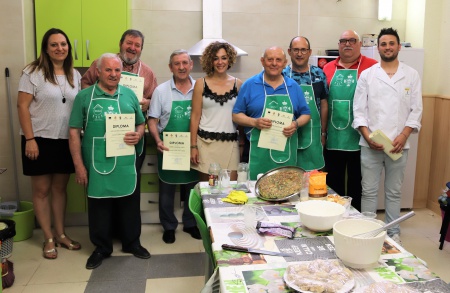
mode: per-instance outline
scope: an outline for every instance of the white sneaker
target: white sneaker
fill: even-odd
[[[392,241],[393,240],[399,245],[403,247],[403,245],[401,241],[400,236],[399,234],[393,234],[395,235],[391,236]]]

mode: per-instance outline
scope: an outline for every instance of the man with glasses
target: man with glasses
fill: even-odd
[[[325,156],[327,175],[327,184],[339,194],[343,196],[346,195],[353,198],[352,204],[357,210],[361,210],[361,195],[362,191],[361,180],[360,148],[359,143],[360,135],[356,130],[352,128],[353,116],[353,97],[355,92],[357,81],[361,72],[378,62],[375,60],[361,55],[360,50],[362,44],[358,35],[355,31],[347,30],[342,33],[338,42],[339,50],[339,57],[335,60],[326,64],[324,69],[329,87],[329,97],[328,130]]]
[[[311,120],[303,127],[298,129],[297,166],[307,171],[322,169],[325,165],[323,154],[323,147],[326,141],[328,106],[328,87],[326,77],[323,71],[319,67],[307,64],[312,52],[309,41],[306,37],[298,36],[291,40],[288,50],[291,60],[291,65],[289,65],[283,70],[283,74],[295,80],[301,87],[311,112]]]

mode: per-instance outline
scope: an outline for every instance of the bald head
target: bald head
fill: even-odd
[[[359,36],[355,31],[351,30],[345,30],[341,35],[338,43],[339,49],[339,55],[343,63],[349,63],[356,62],[360,55],[360,51],[362,44]]]
[[[264,51],[263,57],[261,57],[261,63],[264,68],[264,76],[268,79],[276,79],[281,76],[282,71],[286,65],[287,61],[286,56],[284,51],[281,47],[276,46],[268,48]]]
[[[281,47],[277,46],[273,46],[266,49],[265,50],[263,54],[263,58],[265,58],[269,55],[274,54],[281,54],[286,60],[286,56],[284,51]]]

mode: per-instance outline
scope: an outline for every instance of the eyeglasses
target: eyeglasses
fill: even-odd
[[[303,48],[299,49],[301,48],[291,48],[290,50],[296,54],[300,53],[300,51],[302,55],[308,54],[307,53],[311,50],[309,49]]]
[[[348,39],[340,39],[339,42],[341,45],[345,45],[347,42],[352,45],[356,44],[357,40],[358,39],[352,38]]]

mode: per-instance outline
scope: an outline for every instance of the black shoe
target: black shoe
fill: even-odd
[[[140,245],[137,246],[137,247],[131,250],[123,250],[123,252],[128,253],[130,253],[134,255],[135,257],[143,259],[149,259],[151,256],[147,249]]]
[[[192,238],[198,239],[202,239],[201,235],[198,228],[195,226],[193,227],[183,228],[183,231],[191,235]]]
[[[101,253],[94,251],[88,259],[86,265],[86,269],[94,269],[98,267],[102,264],[103,259],[104,259],[110,256],[106,256]]]
[[[162,238],[165,243],[170,244],[175,242],[175,231],[173,230],[165,230]]]

